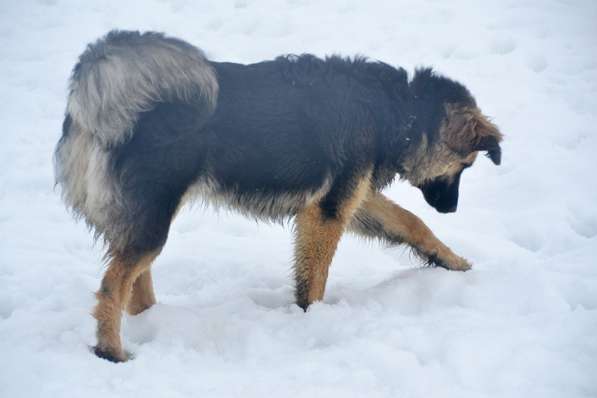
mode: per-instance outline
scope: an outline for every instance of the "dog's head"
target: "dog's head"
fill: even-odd
[[[485,152],[494,164],[499,165],[501,161],[501,149],[499,145],[502,135],[494,124],[481,112],[472,96],[464,86],[447,78],[436,75],[430,69],[418,70],[410,85],[415,99],[415,112],[418,127],[423,133],[420,144],[415,153],[404,161],[405,177],[415,186],[421,190],[426,201],[438,211],[444,213],[453,212],[457,209],[460,179],[464,170],[473,165],[479,152]]]

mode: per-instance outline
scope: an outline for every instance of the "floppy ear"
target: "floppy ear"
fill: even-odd
[[[459,107],[450,104],[446,106],[446,121],[444,129],[442,133],[449,146],[465,155],[475,151],[487,151],[487,156],[498,166],[501,162],[501,149],[499,145],[503,137],[498,128],[476,107]]]
[[[487,151],[487,155],[495,165],[500,165],[501,161],[501,148],[499,145],[499,138],[494,135],[487,135],[481,137],[479,141],[473,149],[477,151]]]

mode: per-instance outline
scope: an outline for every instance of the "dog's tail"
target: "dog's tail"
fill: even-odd
[[[218,84],[213,70],[200,50],[183,41],[152,32],[144,33],[124,31],[112,31],[103,38],[90,45],[80,57],[79,62],[74,69],[70,83],[70,94],[68,100],[67,112],[80,127],[94,135],[103,146],[112,146],[123,142],[129,138],[139,113],[150,109],[158,102],[181,102],[198,106],[196,111],[207,113],[213,111],[218,93]]]
[[[113,226],[111,220],[118,219],[125,205],[119,194],[118,180],[111,169],[110,162],[111,151],[131,139],[136,123],[142,112],[150,110],[160,102],[184,103],[196,108],[197,114],[207,118],[214,111],[219,89],[215,72],[201,51],[188,43],[153,32],[143,33],[127,31],[112,31],[88,47],[80,57],[70,79],[69,94],[62,136],[55,150],[55,167],[56,183],[61,186],[64,201],[93,228],[98,236],[103,235],[111,244],[124,232]]]

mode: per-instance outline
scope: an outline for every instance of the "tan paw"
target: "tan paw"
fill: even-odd
[[[116,363],[123,362],[127,361],[130,357],[127,353],[122,350],[109,350],[103,349],[98,346],[94,346],[96,347],[91,347],[92,350],[97,357]]]
[[[466,271],[472,268],[472,264],[467,261],[467,260],[452,253],[447,253],[443,255],[434,254],[429,256],[429,263],[449,270],[458,271]]]
[[[462,271],[466,271],[472,268],[472,264],[462,257],[456,256],[456,261],[452,262],[450,268],[448,269],[453,270]]]

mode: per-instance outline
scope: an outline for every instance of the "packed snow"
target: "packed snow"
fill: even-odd
[[[0,136],[0,375],[0,397],[336,397],[597,397],[597,162],[597,3],[592,1],[508,0],[490,3],[470,0],[438,1],[223,1],[155,0],[83,2],[73,0],[1,1],[0,6],[0,119],[4,131]],[[174,222],[168,244],[153,267],[158,304],[140,316],[124,318],[123,341],[135,359],[117,365],[93,356],[88,347],[94,344],[93,296],[104,270],[101,244],[94,245],[85,225],[68,215],[53,185],[52,150],[60,135],[69,72],[87,43],[114,28],[164,31],[201,47],[211,59],[249,63],[287,53],[364,55],[412,70],[426,64],[466,84],[505,135],[502,167],[481,158],[463,177],[459,211],[443,216],[426,205],[420,192],[404,183],[395,183],[386,194],[421,217],[455,252],[474,262],[473,270],[463,273],[423,267],[406,249],[388,247],[345,236],[332,264],[325,301],[313,305],[306,314],[294,304],[291,274],[291,232],[288,226],[258,224],[241,216],[198,206],[186,208]]]

